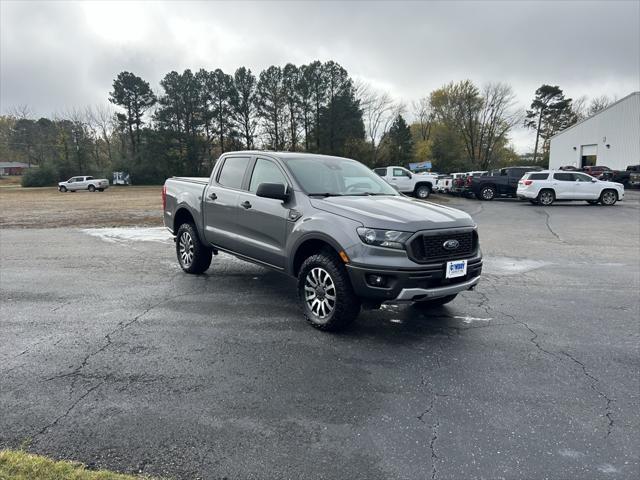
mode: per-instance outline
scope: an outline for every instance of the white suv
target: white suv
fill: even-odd
[[[517,192],[518,198],[529,200],[532,204],[550,205],[555,201],[585,200],[590,204],[614,205],[617,201],[624,199],[624,186],[619,183],[599,180],[581,172],[547,170],[543,171],[526,173],[518,183]]]

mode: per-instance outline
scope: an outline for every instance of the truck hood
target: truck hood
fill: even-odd
[[[317,209],[342,216],[362,223],[364,227],[412,232],[423,230],[458,227],[475,226],[474,221],[468,214],[462,211],[428,202],[420,201],[403,196],[346,196],[340,197],[314,198],[310,199],[311,204]]]

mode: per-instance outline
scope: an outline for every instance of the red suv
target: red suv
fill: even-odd
[[[596,178],[599,178],[603,173],[611,171],[612,170],[608,167],[604,166],[585,166],[582,170],[586,173]]]

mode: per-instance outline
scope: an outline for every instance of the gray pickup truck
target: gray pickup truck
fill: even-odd
[[[413,302],[418,306],[430,307],[449,303],[461,291],[473,289],[480,279],[482,259],[476,225],[468,214],[458,210],[410,198],[399,193],[372,171],[358,161],[344,158],[303,153],[284,153],[246,151],[225,153],[217,161],[210,178],[169,178],[163,188],[164,225],[175,235],[178,261],[185,273],[200,274],[207,270],[214,255],[222,251],[276,270],[297,278],[297,289],[305,317],[314,327],[324,330],[337,330],[347,325],[357,317],[362,307],[377,308],[384,302]]]

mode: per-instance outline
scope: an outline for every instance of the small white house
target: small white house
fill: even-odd
[[[564,130],[551,138],[550,143],[550,149],[549,168],[556,169],[563,166],[574,166],[580,168],[585,166],[602,165],[615,170],[625,170],[627,166],[640,164],[640,92],[634,92],[588,118]]]

